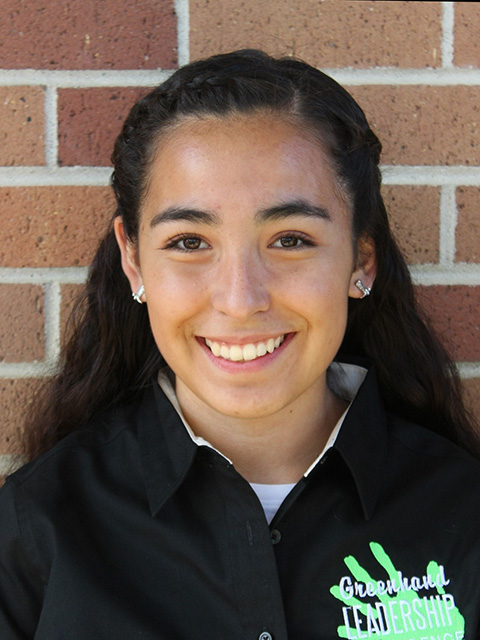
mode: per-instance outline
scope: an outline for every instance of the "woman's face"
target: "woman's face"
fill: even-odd
[[[346,326],[348,297],[362,296],[353,283],[360,277],[366,286],[371,286],[374,257],[357,266],[353,248],[349,208],[335,183],[331,169],[314,136],[278,117],[260,115],[186,120],[162,139],[152,167],[149,188],[141,213],[137,246],[126,244],[120,220],[116,226],[125,271],[135,292],[143,282],[150,322],[158,348],[175,374],[178,398],[187,414],[212,411],[237,418],[262,418],[294,406],[309,412],[326,391],[326,370],[340,346]]]

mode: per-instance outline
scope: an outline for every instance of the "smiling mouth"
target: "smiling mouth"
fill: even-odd
[[[237,362],[244,361],[251,361],[264,356],[268,353],[271,354],[281,345],[285,337],[285,333],[275,338],[270,338],[264,342],[250,343],[243,345],[232,345],[228,346],[223,343],[221,344],[212,340],[205,339],[205,343],[210,349],[214,356],[222,358],[226,360]]]

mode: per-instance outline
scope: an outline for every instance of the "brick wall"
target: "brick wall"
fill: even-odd
[[[3,0],[0,27],[0,390],[0,470],[9,461],[19,437],[23,413],[32,387],[55,366],[58,358],[60,334],[75,293],[82,284],[98,238],[112,212],[113,201],[108,188],[111,144],[131,103],[151,86],[158,84],[180,64],[212,53],[248,46],[261,47],[272,53],[294,53],[332,74],[359,99],[384,144],[384,190],[396,232],[407,257],[421,297],[436,326],[453,350],[473,406],[480,417],[480,7],[478,2],[351,2],[335,0],[241,0],[60,0]]]

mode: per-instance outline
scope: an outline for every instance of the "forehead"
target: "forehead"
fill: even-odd
[[[268,206],[271,199],[290,199],[299,196],[322,200],[322,205],[336,208],[346,202],[327,154],[317,134],[286,117],[261,113],[253,115],[231,115],[227,117],[188,117],[176,124],[161,136],[151,167],[147,200],[155,200],[155,207],[170,206],[177,200],[188,200],[184,204],[207,205],[214,210],[230,200],[241,198],[241,205]]]

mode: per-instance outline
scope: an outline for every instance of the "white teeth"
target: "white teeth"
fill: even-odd
[[[228,347],[224,345],[222,345],[220,349],[220,356],[225,359],[229,359],[230,351]]]
[[[257,356],[261,357],[267,353],[267,349],[265,344],[263,343],[259,343],[256,348]]]
[[[254,345],[252,344],[248,344],[243,347],[243,360],[247,361],[255,359],[257,356],[256,349]]]
[[[229,354],[230,360],[236,361],[239,361],[243,359],[243,351],[242,347],[235,345],[231,347],[230,348],[230,356]]]
[[[266,342],[250,343],[242,346],[238,345],[233,345],[229,347],[225,344],[221,344],[205,338],[205,343],[211,350],[214,356],[233,361],[251,361],[272,352],[281,345],[284,339],[284,334],[275,338],[269,338]]]

